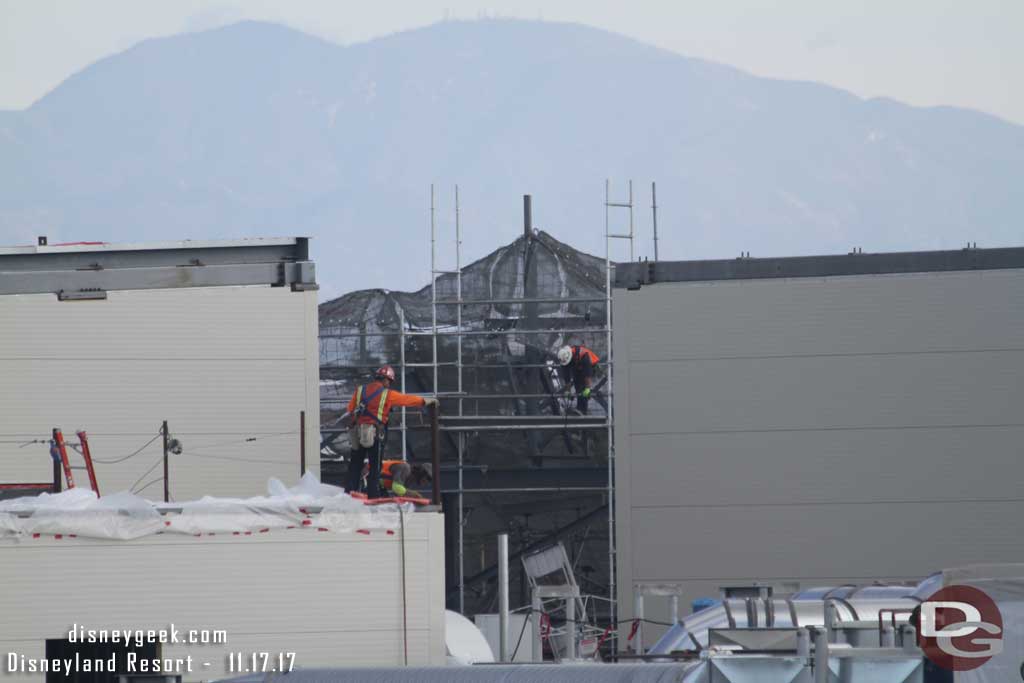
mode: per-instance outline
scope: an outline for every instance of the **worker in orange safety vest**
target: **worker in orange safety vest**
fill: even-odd
[[[359,489],[364,463],[369,463],[366,485],[366,493],[369,498],[380,498],[381,460],[387,432],[387,426],[391,409],[395,407],[420,407],[436,405],[438,399],[404,394],[389,387],[395,380],[395,372],[391,366],[385,365],[375,372],[375,381],[357,388],[348,405],[347,412],[354,418],[350,433],[352,449],[348,466],[347,489],[351,493]]]
[[[380,480],[380,485],[383,490],[398,496],[423,497],[419,491],[413,490],[409,487],[424,487],[432,483],[432,467],[428,464],[414,464],[403,460],[391,459],[382,461]],[[364,476],[368,475],[369,469],[367,466],[364,470]]]
[[[599,361],[598,355],[585,346],[579,345],[571,346],[567,345],[562,347],[556,352],[561,371],[563,382],[566,388],[573,386],[577,399],[577,410],[583,415],[587,414],[589,401],[592,390],[594,373]]]

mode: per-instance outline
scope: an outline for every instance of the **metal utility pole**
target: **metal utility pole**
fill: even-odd
[[[53,463],[52,467],[53,485],[53,493],[60,493],[63,487],[61,478],[62,474],[61,464],[61,460],[57,452],[56,440],[57,428],[52,429],[52,438],[50,442],[50,452]],[[42,244],[45,244],[45,238],[44,240]]]
[[[164,498],[164,503],[169,502],[169,463],[168,424],[166,420],[162,422],[163,458],[163,476]]]
[[[300,413],[300,477],[304,476],[306,469],[306,414],[304,409]]]

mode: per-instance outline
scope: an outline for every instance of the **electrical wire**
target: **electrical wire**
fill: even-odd
[[[237,457],[217,455],[202,453],[190,449],[184,450],[177,456],[188,456],[201,458],[243,462],[266,463],[275,463],[280,464],[282,460]]]
[[[137,495],[155,483],[161,482],[163,479],[163,475],[153,479],[136,491],[132,492]]]
[[[105,464],[116,464],[129,459],[139,454],[162,436],[162,432],[158,430],[158,433],[145,444],[130,454],[119,458],[107,459],[92,458],[94,463]]]
[[[0,440],[0,444],[18,444],[18,448],[23,448],[28,445],[35,444],[42,444],[49,443],[49,439],[42,439],[22,440],[14,439],[12,440]]]
[[[298,430],[291,430],[289,431],[258,436],[251,436],[240,439],[234,439],[211,444],[200,444],[197,448],[207,449],[242,443],[248,443],[281,436],[293,434],[298,434]],[[175,434],[181,436],[184,440],[191,436],[187,433],[175,432]]]
[[[163,456],[161,453],[157,458],[148,470],[141,475],[129,488],[129,492],[135,493],[135,487],[159,465],[163,460]]]

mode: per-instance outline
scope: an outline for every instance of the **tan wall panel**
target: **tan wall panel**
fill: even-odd
[[[402,657],[401,547],[398,534],[337,534],[294,529],[246,537],[221,536],[205,537],[155,536],[133,541],[103,541],[83,539],[0,541],[0,581],[7,587],[0,598],[0,649],[41,658],[45,638],[64,638],[73,623],[92,628],[162,628],[173,622],[177,627],[227,630],[227,646],[197,645],[167,647],[165,656],[192,656],[214,663],[213,675],[185,676],[185,681],[222,676],[226,651],[294,651],[297,666],[401,665]],[[428,665],[444,662],[444,628],[443,519],[439,514],[419,513],[407,516],[406,585],[410,664]],[[4,676],[11,681],[43,680],[43,676]],[[302,577],[312,571],[320,578],[314,586]],[[88,581],[82,581],[82,568],[87,566]]]
[[[157,432],[164,419],[186,450],[171,463],[171,493],[177,501],[209,495],[246,496],[265,493],[268,476],[292,482],[299,476],[299,414],[306,410],[306,469],[319,472],[319,435],[316,293],[268,287],[229,287],[221,288],[111,292],[108,301],[58,302],[53,295],[0,296],[0,481],[46,481],[52,476],[46,444],[22,445],[23,441],[48,437],[52,427],[62,427],[68,440],[75,440],[74,430],[86,429],[97,460],[118,459],[135,451]],[[161,452],[159,439],[142,453],[121,463],[97,464],[101,492],[120,491],[135,482]],[[162,484],[146,490],[147,496],[162,497]],[[75,478],[85,484],[84,471]]]

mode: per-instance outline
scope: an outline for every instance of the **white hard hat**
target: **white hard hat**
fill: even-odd
[[[560,348],[557,353],[557,357],[560,365],[564,366],[570,364],[572,357],[572,351],[571,347],[566,345]]]

